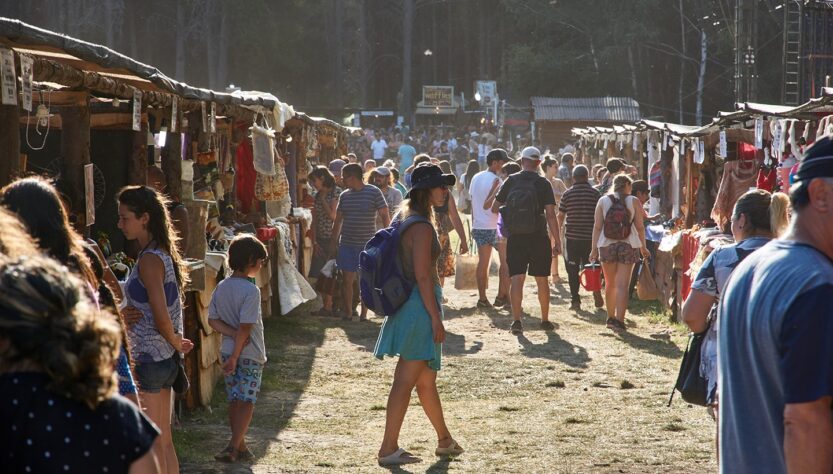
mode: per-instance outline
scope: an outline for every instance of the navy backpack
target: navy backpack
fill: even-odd
[[[361,252],[358,271],[361,300],[368,309],[381,316],[392,316],[408,300],[415,284],[404,275],[402,262],[399,256],[399,246],[401,235],[413,224],[423,222],[429,222],[426,218],[416,215],[412,215],[403,220],[395,218],[389,227],[378,231]]]

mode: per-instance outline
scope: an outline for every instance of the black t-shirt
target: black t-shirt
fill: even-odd
[[[47,390],[48,376],[40,373],[12,373],[0,375],[0,391],[3,395],[0,404],[0,471],[12,473],[126,473],[133,462],[147,453],[159,432],[153,423],[134,405],[119,395],[103,402],[93,411],[84,404]]]
[[[538,228],[540,232],[546,233],[545,205],[555,205],[555,200],[552,186],[548,180],[535,172],[529,171],[522,171],[509,176],[503,184],[497,194],[495,200],[501,203],[506,203],[509,195],[516,186],[534,187],[538,202],[538,208],[540,213],[538,217]]]

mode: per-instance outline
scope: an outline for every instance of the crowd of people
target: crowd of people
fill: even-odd
[[[523,334],[524,279],[535,278],[542,331],[556,330],[550,318],[550,286],[560,284],[559,259],[563,258],[574,312],[580,310],[579,270],[598,261],[604,275],[604,292],[593,292],[594,305],[607,311],[607,328],[617,333],[627,332],[626,316],[635,266],[650,256],[644,227],[655,218],[644,211],[651,192],[646,181],[633,181],[634,168],[618,157],[589,169],[567,152],[555,157],[529,145],[514,153],[498,146],[461,164],[407,148],[407,137],[394,160],[383,154],[363,163],[353,153],[311,170],[308,181],[315,189],[312,230],[315,256],[312,271],[324,304],[318,316],[365,320],[368,314],[356,291],[363,250],[379,229],[402,229],[396,253],[405,279],[414,283],[405,301],[383,320],[373,355],[399,357],[387,403],[385,430],[377,461],[386,466],[420,461],[398,443],[413,388],[437,436],[436,455],[458,455],[464,452],[446,424],[436,379],[442,361],[444,284],[455,272],[455,256],[468,253],[471,240],[478,253],[476,308],[508,310],[511,334]],[[118,193],[118,228],[138,247],[136,264],[123,284],[116,279],[97,247],[73,228],[72,210],[59,184],[28,176],[0,189],[0,385],[4,390],[0,433],[5,468],[13,472],[83,472],[92,462],[110,472],[179,472],[171,431],[173,393],[188,389],[181,358],[195,346],[183,334],[183,289],[188,280],[171,211],[177,208],[159,188],[129,185]],[[829,472],[833,466],[833,347],[828,340],[833,328],[827,303],[833,295],[833,141],[822,137],[805,154],[788,195],[753,189],[736,202],[730,225],[735,244],[715,250],[705,262],[682,309],[682,319],[695,333],[706,333],[700,370],[708,384],[708,406],[717,423],[719,462],[724,472]],[[251,281],[267,259],[266,247],[252,235],[240,234],[230,244],[227,261],[232,271],[216,288],[209,307],[209,325],[222,335],[221,361],[229,409],[230,440],[215,459],[228,462],[253,460],[245,439],[258,397],[266,358],[259,290]],[[499,253],[499,284],[493,300],[487,294],[492,251]],[[460,247],[453,248],[450,232],[456,232]]]

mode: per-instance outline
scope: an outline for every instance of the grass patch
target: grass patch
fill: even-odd
[[[587,423],[587,421],[579,418],[573,417],[569,417],[565,419],[564,424],[583,424]]]
[[[685,431],[686,427],[682,426],[681,424],[675,423],[668,423],[662,427],[662,430],[672,432],[676,432]]]
[[[318,467],[330,468],[334,468],[335,466],[334,464],[327,462],[320,462],[315,464]]]
[[[620,386],[621,389],[632,389],[636,386],[629,381],[625,379],[621,381]]]
[[[557,380],[555,381],[546,383],[545,385],[546,387],[563,388],[565,387],[565,383],[561,380]]]
[[[387,408],[384,405],[378,404],[370,407],[370,410],[373,411],[383,411]]]
[[[498,411],[507,412],[515,412],[520,411],[520,408],[516,407],[506,406],[500,406],[498,409]]]

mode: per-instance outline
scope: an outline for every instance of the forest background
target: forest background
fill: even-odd
[[[495,80],[502,100],[524,108],[535,95],[564,97],[629,96],[640,102],[643,116],[687,124],[707,123],[719,110],[734,110],[734,0],[185,0],[0,0],[0,14],[114,49],[189,84],[221,91],[231,83],[243,89],[269,91],[298,109],[335,118],[349,108],[394,109],[407,116],[421,96],[421,85],[450,85],[470,98],[475,80]],[[776,0],[758,1],[758,102],[779,103],[781,95],[782,12]]]

